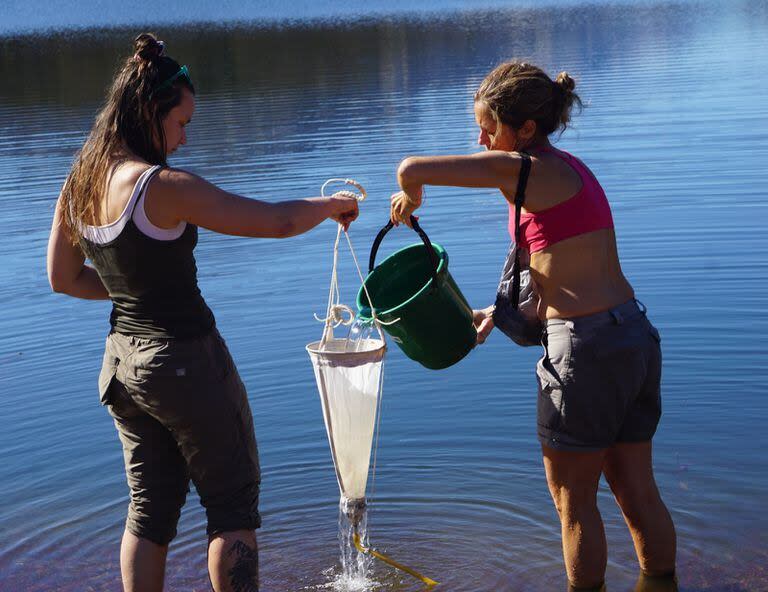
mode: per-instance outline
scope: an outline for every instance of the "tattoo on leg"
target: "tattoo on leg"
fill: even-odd
[[[227,553],[228,558],[235,554],[235,561],[233,566],[228,572],[232,588],[234,592],[258,592],[258,550],[251,548],[241,541],[236,541],[232,546]]]

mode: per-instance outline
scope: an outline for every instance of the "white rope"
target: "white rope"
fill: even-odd
[[[333,338],[333,329],[337,327],[341,324],[350,325],[355,315],[350,308],[340,303],[340,295],[338,285],[337,269],[338,257],[338,249],[342,227],[343,226],[339,225],[333,251],[333,257],[332,274],[325,318],[321,318],[314,314],[315,319],[325,323],[323,333],[321,338],[320,347],[323,348],[329,339]],[[343,312],[347,311],[350,313],[350,318],[346,321],[343,320]]]
[[[333,327],[335,328],[341,325],[347,326],[352,324],[355,314],[353,310],[349,306],[342,304],[335,304],[331,308],[329,317],[321,318],[317,314],[313,313],[315,319],[320,322],[325,322],[329,320],[333,323]],[[344,312],[345,313],[350,316],[344,319]]]
[[[364,291],[368,300],[371,311],[372,319],[377,325],[386,326],[392,325],[401,320],[398,318],[388,322],[380,320],[377,316],[364,278],[351,242],[348,231],[344,231],[347,242],[349,247]],[[381,331],[380,327],[377,327],[383,339],[384,339],[383,334]]]
[[[316,320],[325,324],[320,344],[321,349],[333,335],[333,329],[341,325],[352,325],[355,315],[351,308],[340,303],[340,294],[338,286],[337,266],[338,262],[338,247],[343,226],[339,225],[334,246],[334,251],[331,282],[326,313],[323,319],[316,314],[313,315]],[[366,198],[367,194],[363,186],[351,179],[330,178],[321,187],[321,195],[325,198],[325,190],[328,185],[334,183],[341,183],[355,187],[359,192],[344,190],[336,192],[333,196],[344,196],[353,198],[361,202]],[[344,318],[345,313],[349,316]]]
[[[376,416],[377,417],[376,424],[374,448],[372,468],[371,485],[371,493],[369,497],[372,505],[375,497],[375,488],[377,464],[377,456],[380,432],[381,414],[381,410],[383,395],[383,388],[384,362],[382,359],[382,366],[379,378],[379,386]],[[368,522],[369,526],[371,522],[369,514]]]
[[[325,326],[320,344],[321,349],[333,335],[333,329],[341,325],[350,326],[354,320],[355,314],[350,307],[340,303],[340,293],[338,285],[338,247],[343,226],[339,223],[336,239],[334,243],[332,273],[330,288],[326,312],[326,316],[321,318],[316,314],[312,314],[318,322],[324,322]],[[378,318],[362,272],[347,230],[343,230],[364,291],[371,309],[372,320],[383,342],[387,343],[381,327],[388,326],[400,321],[400,317],[390,321],[384,321]],[[363,186],[351,179],[333,178],[328,180],[321,186],[321,195],[325,198],[325,188],[332,183],[342,183],[354,186],[360,193],[344,190],[336,192],[332,195],[342,195],[362,201],[366,198],[367,194]]]
[[[341,183],[353,186],[360,192],[358,194],[348,190],[344,190],[334,193],[334,195],[344,195],[349,197],[353,197],[360,202],[366,200],[367,194],[363,186],[352,179],[332,178],[326,181],[321,187],[321,196],[325,198],[325,188],[332,183]]]

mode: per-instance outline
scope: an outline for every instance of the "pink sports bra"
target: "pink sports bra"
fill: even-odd
[[[602,229],[614,227],[611,211],[603,189],[589,169],[579,160],[569,153],[551,148],[545,148],[546,151],[551,152],[566,161],[580,176],[582,187],[575,195],[565,201],[544,210],[533,213],[522,213],[520,221],[520,246],[531,253],[539,251],[565,239]],[[509,203],[509,234],[514,241],[515,205]]]

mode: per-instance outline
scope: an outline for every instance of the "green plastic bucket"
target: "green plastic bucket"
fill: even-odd
[[[374,241],[369,261],[369,274],[364,282],[374,306],[377,317],[383,323],[383,328],[408,357],[431,369],[441,369],[453,365],[467,355],[476,343],[476,332],[472,319],[472,310],[448,270],[448,254],[439,244],[431,243],[413,216],[411,222],[414,229],[422,237],[422,242],[402,248],[374,267],[376,253],[383,237],[394,225],[390,222],[379,233]],[[372,319],[371,309],[365,291],[361,286],[357,296],[358,315],[364,322]]]

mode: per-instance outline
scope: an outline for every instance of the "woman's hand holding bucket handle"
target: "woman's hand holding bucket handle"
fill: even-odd
[[[390,219],[396,226],[403,223],[410,227],[410,216],[422,203],[423,188],[419,187],[417,191],[412,190],[406,191],[400,191],[392,195],[391,202]]]
[[[410,217],[422,204],[424,192],[424,185],[428,181],[420,174],[424,160],[416,157],[406,157],[399,165],[397,171],[397,181],[401,190],[391,196],[390,220],[396,226],[403,223],[411,228]]]
[[[494,327],[493,314],[494,307],[493,305],[485,309],[477,310],[473,310],[473,321],[477,334],[477,344],[483,344]]]

